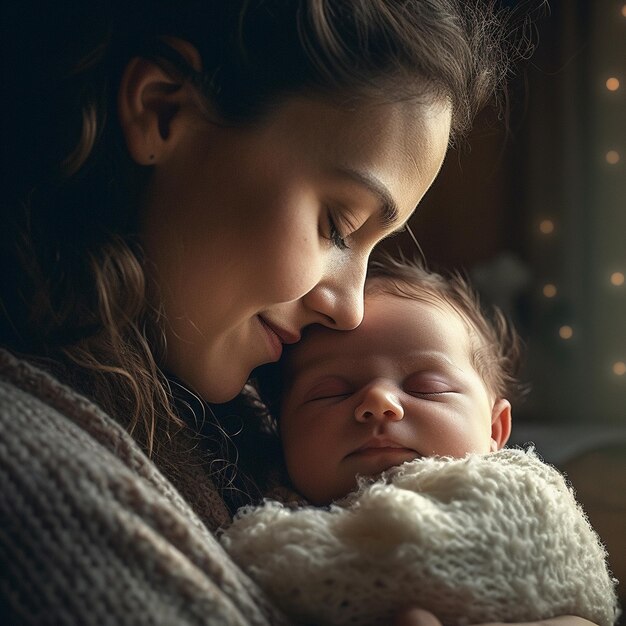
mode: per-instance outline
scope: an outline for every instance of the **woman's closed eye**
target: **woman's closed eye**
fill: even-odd
[[[332,242],[334,246],[341,250],[349,249],[349,247],[345,240],[348,235],[344,236],[341,233],[331,212],[328,212],[328,226],[329,234],[328,239]]]
[[[327,218],[326,234],[324,236],[336,247],[341,250],[345,250],[351,248],[346,240],[358,230],[359,224],[355,223],[361,221],[346,208],[338,210],[328,207],[325,209]]]

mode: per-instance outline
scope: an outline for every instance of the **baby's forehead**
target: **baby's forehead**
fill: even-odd
[[[400,279],[396,280],[388,277],[376,276],[367,280],[364,291],[364,304],[366,309],[369,301],[381,299],[400,299],[406,302],[413,302],[417,305],[429,305],[442,310],[459,314],[459,312],[442,290],[440,286],[410,282]]]
[[[334,348],[336,341],[343,333],[352,331],[337,331],[321,325],[316,324],[308,327],[303,330],[301,338],[299,342],[285,346],[283,356],[281,360],[283,368],[287,368],[293,372],[302,370],[315,364],[325,352],[332,356],[336,352]]]
[[[377,292],[366,294],[364,319],[360,326],[351,331],[340,331],[317,325],[305,329],[302,340],[286,349],[283,363],[292,377],[303,371],[339,362],[358,364],[359,359],[364,360],[385,356],[395,356],[410,359],[410,355],[417,352],[436,353],[451,360],[467,355],[469,348],[469,335],[463,319],[454,309],[441,298],[414,299],[393,294]]]
[[[383,299],[399,299],[405,302],[414,303],[415,307],[429,307],[451,320],[462,323],[467,332],[468,336],[474,337],[480,335],[476,321],[461,304],[439,287],[427,284],[422,285],[391,280],[385,277],[376,277],[367,280],[364,297],[364,309],[367,314],[367,303],[374,300]]]

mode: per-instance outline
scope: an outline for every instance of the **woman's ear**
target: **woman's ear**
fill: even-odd
[[[167,154],[176,141],[176,134],[179,127],[176,123],[177,119],[197,97],[193,92],[194,87],[185,80],[167,72],[154,62],[137,56],[130,61],[123,72],[118,95],[118,113],[122,130],[131,157],[140,165],[150,165],[156,163]],[[166,43],[176,50],[196,71],[201,71],[201,58],[196,48],[184,40],[170,37],[165,39]]]
[[[496,400],[492,408],[491,423],[491,434],[490,451],[494,452],[501,449],[505,445],[509,438],[511,431],[511,405],[508,400],[501,398]]]

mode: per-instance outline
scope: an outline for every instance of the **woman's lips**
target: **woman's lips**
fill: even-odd
[[[266,334],[269,340],[270,350],[274,361],[279,360],[282,353],[283,344],[293,344],[300,340],[300,332],[292,332],[281,327],[268,320],[261,315],[257,315]]]
[[[260,316],[257,316],[259,320],[268,340],[268,345],[270,349],[271,361],[278,361],[282,355],[283,345],[280,337],[272,327]]]

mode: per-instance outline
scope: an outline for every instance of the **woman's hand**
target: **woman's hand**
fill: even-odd
[[[420,609],[413,608],[407,609],[398,614],[393,622],[393,626],[442,626],[440,621],[431,613]],[[595,624],[583,618],[575,616],[560,616],[536,622],[531,622],[514,624],[508,624],[508,626],[596,626]],[[472,626],[505,626],[505,623],[495,622],[490,623],[476,624]]]
[[[406,609],[396,615],[392,626],[442,626],[441,622],[431,613],[422,609],[410,608],[411,609]]]

